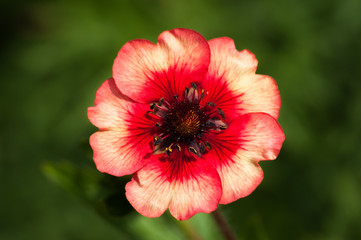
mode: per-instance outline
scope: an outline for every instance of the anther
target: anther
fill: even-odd
[[[219,113],[224,121],[225,117],[224,111],[219,108],[217,108],[218,113]]]
[[[174,95],[173,98],[176,100],[178,100],[178,95]]]
[[[224,130],[228,128],[228,124],[227,126],[226,124],[218,127],[222,130]]]
[[[206,127],[212,128],[216,130],[219,129],[219,130],[223,130],[227,128],[229,126],[221,120],[219,119],[209,119],[206,123]]]
[[[198,156],[199,157],[201,157],[202,156],[198,143],[194,140],[190,142],[189,145],[189,151],[194,154]]]
[[[203,154],[205,151],[205,145],[202,141],[199,145],[200,152]]]
[[[210,143],[206,141],[205,143],[205,147],[206,146],[208,150],[211,150],[212,148]]]
[[[193,88],[197,90],[198,88],[196,84],[192,82],[191,85]]]
[[[203,89],[202,88],[200,98],[203,99],[205,95],[205,90]]]
[[[155,106],[155,103],[151,103],[150,105],[150,109],[153,110],[154,110]]]
[[[163,141],[163,139],[157,136],[155,136],[154,139],[154,146],[156,146],[162,143]]]
[[[180,152],[181,150],[181,148],[179,144],[176,144],[177,151]]]
[[[189,149],[193,154],[197,155],[198,153],[193,147],[189,147]]]
[[[216,105],[212,102],[207,102],[207,105],[213,107]]]
[[[159,104],[157,105],[162,106],[164,101],[164,97],[163,97],[159,100]]]
[[[172,152],[173,151],[171,147],[166,147],[165,150],[168,157],[170,157],[170,156]]]

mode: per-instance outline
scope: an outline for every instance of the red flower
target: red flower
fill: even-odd
[[[88,116],[91,122],[101,130],[91,136],[90,143],[94,152],[94,160],[99,171],[118,176],[133,174],[133,178],[126,186],[126,197],[138,212],[148,217],[158,217],[168,208],[173,216],[181,221],[187,219],[199,212],[213,212],[219,204],[226,204],[248,195],[259,185],[263,178],[263,172],[258,162],[262,160],[272,160],[277,157],[284,139],[284,134],[277,121],[280,105],[280,98],[276,82],[269,76],[255,74],[257,61],[253,54],[247,50],[237,52],[232,39],[224,37],[207,41],[197,32],[186,29],[175,29],[161,34],[156,45],[146,40],[134,40],[125,44],[114,61],[113,78],[106,80],[96,93],[95,106],[88,109]]]

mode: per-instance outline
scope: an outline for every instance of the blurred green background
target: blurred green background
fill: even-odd
[[[239,1],[207,0],[196,1],[142,0],[107,1],[81,0],[29,1],[1,1],[1,66],[0,201],[0,240],[45,239],[57,240],[122,239],[187,239],[187,232],[197,231],[204,239],[220,239],[220,235],[209,215],[200,214],[180,225],[168,215],[155,219],[144,218],[132,210],[123,198],[126,179],[116,179],[96,172],[87,143],[89,135],[96,130],[87,119],[87,107],[93,105],[96,90],[106,78],[111,77],[113,60],[123,44],[135,38],[145,38],[154,42],[162,31],[178,27],[195,29],[208,39],[223,36],[234,38],[238,50],[246,48],[254,52],[259,62],[258,72],[274,77],[279,86],[282,102],[279,121],[286,135],[286,140],[277,161],[261,163],[265,173],[265,179],[252,195],[221,207],[240,239],[303,239],[312,240],[361,239],[361,24],[361,0],[318,0],[314,1],[276,0]]]

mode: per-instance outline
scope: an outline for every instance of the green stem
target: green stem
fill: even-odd
[[[222,213],[219,209],[218,209],[213,212],[212,211],[212,215],[219,228],[223,235],[226,240],[237,240],[237,239],[235,235],[231,229],[224,216]]]
[[[193,240],[202,240],[202,239],[195,230],[192,226],[190,226],[188,222],[184,221],[177,221],[178,226],[181,228],[187,237],[188,239]]]

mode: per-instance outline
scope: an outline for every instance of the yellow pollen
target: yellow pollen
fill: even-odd
[[[179,134],[183,136],[189,135],[197,133],[200,127],[200,120],[197,114],[197,113],[192,110],[190,110],[185,116],[180,118],[179,120],[174,122],[173,126],[175,127],[175,131]]]

